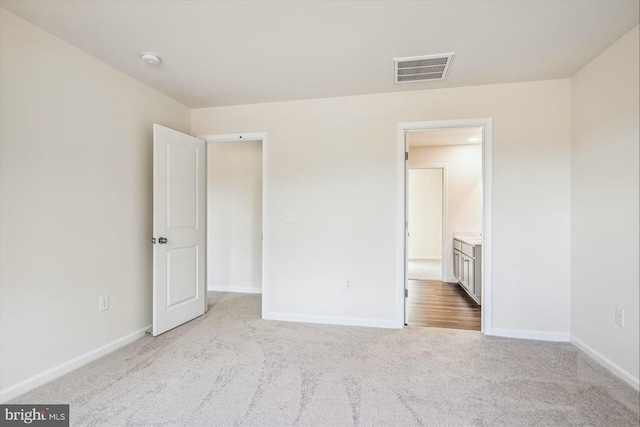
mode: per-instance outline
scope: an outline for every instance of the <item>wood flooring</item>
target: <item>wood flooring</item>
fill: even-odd
[[[481,307],[457,284],[453,284],[432,280],[409,280],[409,291],[407,300],[408,318],[408,326],[423,326],[456,329],[474,330],[481,331]]]

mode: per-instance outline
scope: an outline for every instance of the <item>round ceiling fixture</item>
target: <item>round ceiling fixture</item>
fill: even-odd
[[[141,52],[140,54],[142,61],[150,65],[156,66],[160,64],[161,60],[161,59],[157,54],[150,52]]]

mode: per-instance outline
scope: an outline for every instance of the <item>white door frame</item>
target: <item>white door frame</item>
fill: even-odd
[[[267,217],[266,213],[267,193],[267,132],[256,132],[252,133],[226,134],[217,134],[198,136],[208,144],[213,143],[242,142],[245,141],[262,141],[262,237],[261,254],[262,260],[261,271],[262,309],[261,318],[266,319],[268,303],[268,290],[266,278],[266,267],[267,263],[266,244],[267,235],[266,231]]]
[[[441,254],[441,270],[442,282],[445,278],[444,269],[444,257],[446,245],[445,238],[447,227],[446,215],[447,213],[447,175],[448,173],[446,164],[431,164],[424,166],[414,167],[410,168],[407,164],[407,174],[409,170],[432,169],[442,169],[442,228],[441,235],[442,241]]]
[[[481,332],[486,335],[493,335],[492,328],[492,197],[492,118],[475,118],[471,119],[445,120],[441,121],[406,122],[398,122],[397,133],[397,247],[397,287],[396,320],[404,325],[405,317],[406,249],[406,181],[408,163],[406,159],[407,148],[405,140],[405,131],[451,128],[474,127],[483,127],[482,156],[483,197],[482,240],[482,293]]]

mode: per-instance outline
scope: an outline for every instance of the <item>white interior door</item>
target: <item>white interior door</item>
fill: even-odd
[[[152,334],[156,336],[204,314],[206,306],[205,268],[206,211],[206,164],[205,141],[155,124],[153,128],[154,149],[153,252],[153,325]]]

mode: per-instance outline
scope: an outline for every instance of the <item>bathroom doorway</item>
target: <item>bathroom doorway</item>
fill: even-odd
[[[485,126],[457,126],[429,127],[407,130],[404,135],[406,151],[405,174],[405,323],[409,325],[474,330],[480,331],[482,327],[483,279],[483,221],[485,209],[484,204],[484,152]]]

